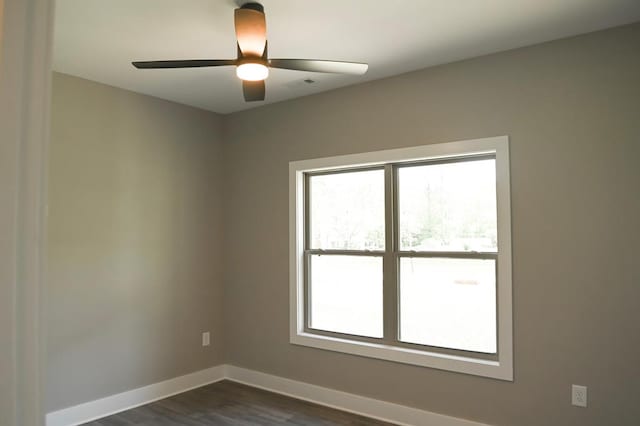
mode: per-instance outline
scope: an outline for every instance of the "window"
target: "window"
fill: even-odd
[[[510,198],[507,136],[483,139],[294,162],[290,163],[291,243],[291,343],[512,381],[512,352]]]

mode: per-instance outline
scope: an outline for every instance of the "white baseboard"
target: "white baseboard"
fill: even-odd
[[[224,379],[225,366],[220,365],[157,383],[85,403],[48,413],[46,417],[46,426],[73,426],[78,425],[139,406],[215,382],[219,381]]]
[[[405,426],[489,426],[484,424],[409,407],[331,389],[230,365],[220,365],[211,368],[154,384],[49,413],[46,417],[46,426],[74,426],[126,410],[225,379],[349,412]]]
[[[407,426],[489,426],[484,424],[454,417],[448,416],[357,395],[289,379],[239,367],[228,365],[225,368],[225,376],[229,380],[326,406],[392,423]]]

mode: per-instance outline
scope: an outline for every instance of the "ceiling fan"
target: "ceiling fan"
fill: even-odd
[[[243,93],[246,102],[265,100],[265,80],[269,74],[269,68],[277,68],[303,71],[362,75],[367,71],[368,65],[363,63],[322,60],[298,59],[269,59],[267,53],[266,28],[266,21],[263,7],[260,3],[251,2],[243,5],[235,11],[234,17],[238,51],[237,59],[204,59],[182,60],[138,61],[132,63],[137,69],[157,69],[225,66],[236,65],[236,74],[242,81]]]

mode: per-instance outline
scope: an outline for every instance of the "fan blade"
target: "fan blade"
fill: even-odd
[[[237,41],[243,56],[247,56],[262,57],[265,49],[266,39],[266,21],[264,13],[261,9],[261,6],[253,3],[249,3],[241,8],[235,10],[234,18]],[[251,9],[252,5],[256,5],[256,9]]]
[[[360,75],[364,74],[368,68],[368,64],[362,63],[336,61],[322,60],[298,59],[270,59],[269,61],[271,67],[285,69],[315,72],[334,73]]]
[[[181,68],[204,67],[210,67],[232,65],[236,65],[236,60],[224,60],[202,59],[200,60],[174,60],[152,61],[142,61],[132,62],[133,66],[139,69],[160,69]]]
[[[263,101],[265,98],[265,84],[264,80],[256,81],[248,81],[242,80],[243,91],[244,97],[246,102],[259,101]]]

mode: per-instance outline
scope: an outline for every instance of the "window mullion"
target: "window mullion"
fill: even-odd
[[[398,316],[397,295],[397,260],[394,254],[395,246],[395,185],[394,170],[392,165],[388,164],[385,167],[385,251],[383,267],[383,290],[384,316],[384,340],[388,343],[393,343],[397,341],[397,332],[398,328],[397,321]]]

